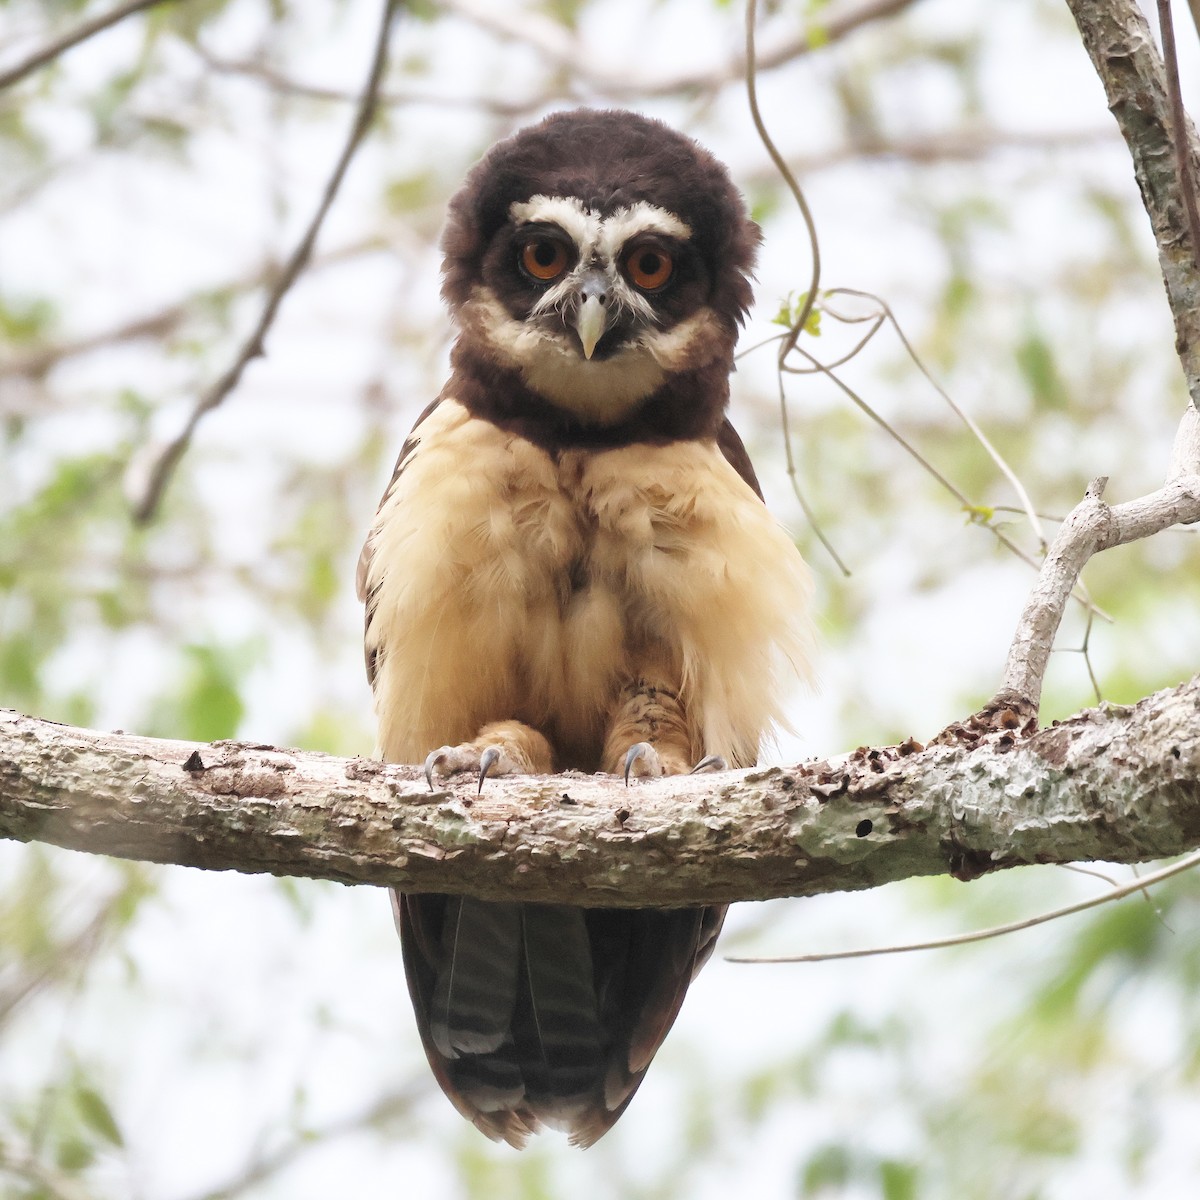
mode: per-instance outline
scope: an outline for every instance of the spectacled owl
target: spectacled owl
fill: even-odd
[[[424,763],[432,787],[435,773],[545,773],[567,769],[649,778],[713,765],[752,766],[796,678],[808,673],[811,578],[791,539],[769,516],[744,446],[726,416],[735,341],[751,300],[750,274],[760,236],[724,166],[687,136],[630,111],[560,111],[492,147],[451,200],[443,240],[443,294],[457,327],[448,381],[407,438],[363,549],[357,583],[366,608],[365,650],[383,760]],[[725,908],[645,909],[484,902],[455,895],[393,895],[417,1027],[436,1078],[458,1110],[488,1136],[519,1146],[542,1125],[563,1129],[581,1147],[595,1142],[622,1114],[677,1015],[690,981],[712,952]]]

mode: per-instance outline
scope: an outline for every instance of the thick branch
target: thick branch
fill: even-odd
[[[0,714],[0,836],[158,862],[507,898],[616,905],[677,904],[769,898],[865,888],[907,877],[951,872],[962,879],[1018,864],[1098,859],[1131,862],[1172,855],[1200,846],[1200,682],[1200,678],[1129,707],[1091,710],[1025,739],[1012,729],[923,749],[914,743],[796,767],[666,779],[626,788],[611,777],[572,775],[489,781],[482,797],[466,779],[448,792],[428,794],[418,769],[240,743],[194,744],[80,730],[10,713]]]
[[[1193,405],[1200,402],[1200,251],[1190,238],[1183,182],[1176,161],[1186,162],[1190,189],[1196,191],[1198,152],[1195,130],[1187,119],[1182,129],[1174,130],[1165,70],[1147,24],[1135,0],[1068,0],[1086,49],[1105,88],[1109,106],[1128,145],[1142,197],[1153,228],[1166,289],[1176,328],[1176,343]],[[1184,152],[1176,157],[1173,133],[1185,142]]]

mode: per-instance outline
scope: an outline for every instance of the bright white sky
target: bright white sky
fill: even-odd
[[[277,1124],[300,1086],[311,1125],[355,1111],[379,1091],[425,1077],[385,898],[368,890],[299,884],[314,919],[300,931],[272,881],[169,871],[165,900],[137,924],[129,956],[150,1005],[127,1003],[127,962],[109,961],[65,1013],[44,1013],[2,1052],[6,1077],[39,1079],[65,1028],[80,1052],[106,1065],[139,1174],[129,1181],[114,1164],[112,1193],[156,1200],[189,1200],[237,1168],[264,1125]],[[0,280],[6,290],[67,293],[66,332],[84,334],[228,278],[294,242],[340,145],[349,111],[275,126],[268,94],[254,81],[221,79],[227,121],[197,139],[187,165],[100,158],[82,166],[38,204],[17,210],[0,225]],[[1008,1000],[997,980],[1044,964],[1056,937],[1046,930],[939,961],[932,989],[929,959],[913,957],[813,968],[756,968],[713,962],[693,991],[659,1064],[617,1131],[584,1157],[552,1138],[539,1144],[560,1195],[611,1196],[619,1170],[647,1180],[680,1137],[689,1078],[712,1090],[716,1118],[747,1063],[766,1068],[813,1039],[844,1009],[868,1025],[900,1007],[917,1012],[926,1053],[910,1069],[951,1080],[987,1051],[980,1037]],[[235,557],[264,568],[276,472],[263,448],[312,464],[336,458],[358,439],[359,406],[339,403],[380,373],[401,402],[393,421],[396,446],[437,385],[447,344],[427,345],[409,361],[381,356],[382,331],[425,324],[437,302],[436,230],[392,225],[401,250],[314,273],[288,297],[268,351],[198,437],[215,518]],[[854,647],[821,662],[822,692],[796,700],[797,737],[781,741],[781,758],[848,749],[840,715],[847,698],[862,695],[863,726],[931,731],[960,714],[962,693],[990,694],[1029,579],[1013,561],[994,559],[933,590],[920,586],[924,550],[985,535],[955,524],[862,543],[849,584],[817,559],[825,589],[852,588],[872,598]],[[907,198],[914,184],[956,186],[956,171],[987,171],[1016,231],[986,244],[985,268],[998,284],[1035,277],[1048,260],[1084,252],[1097,230],[1072,222],[1068,205],[1018,157],[915,175],[889,164],[819,171],[806,181],[826,256],[824,283],[879,291],[917,328],[945,264]],[[792,1196],[792,1149],[862,1129],[863,1144],[904,1158],[918,1145],[916,1126],[896,1100],[895,1060],[848,1050],[814,1103],[795,1097],[695,1181],[694,1199]],[[983,106],[1013,131],[1106,129],[1104,100],[1082,52],[1067,55],[1025,3],[925,0],[904,28],[946,36],[987,24]],[[723,60],[740,38],[740,11],[684,0],[609,0],[589,11],[581,35],[589,62],[614,73],[655,74]],[[461,1195],[445,1140],[475,1138],[431,1087],[427,1110],[438,1139],[337,1141],[266,1194],[291,1198]],[[376,211],[381,177],[429,170],[448,190],[488,138],[489,123],[468,110],[416,105],[393,113],[398,136],[361,154],[320,240],[324,252],[354,241]],[[281,740],[300,723],[315,680],[366,721],[367,696],[356,651],[332,682],[314,649],[275,642],[259,611],[216,593],[185,597],[201,627],[271,644],[253,687],[245,732]],[[730,923],[729,949],[743,926],[779,925],[755,944],[767,952],[877,943],[949,926],[918,888],[740,909]],[[110,431],[85,400],[117,378],[167,401],[159,432],[173,433],[214,363],[168,363],[137,346],[87,357],[66,369],[61,382],[83,405],[40,422],[43,445],[103,446]],[[430,61],[430,92],[523,95],[537,77],[531,52],[466,24],[400,22],[394,53]],[[820,55],[762,80],[763,112],[790,157],[816,156],[840,143],[829,97],[841,59]],[[292,77],[352,91],[359,87],[380,5],[357,0],[338,7],[304,4],[310,34],[283,49]],[[760,310],[742,344],[767,336],[780,297],[806,284],[808,261],[796,218],[772,220],[759,275]],[[729,87],[703,119],[701,137],[745,180],[766,170],[739,87]],[[896,132],[938,131],[956,101],[950,76],[916,70],[891,79]],[[70,82],[83,92],[138,51],[133,27],[115,29],[63,60]],[[114,726],[143,699],[138,663],[150,668],[159,647],[131,642],[121,673],[106,673],[102,713]],[[1122,498],[1155,484],[1173,430],[1157,428],[1110,473]],[[1003,911],[1024,890],[1030,903],[1090,892],[1095,883],[1022,879],[973,885]],[[213,52],[234,59],[255,49],[259,7],[238,1],[208,41]],[[1061,157],[1062,169],[1133,190],[1128,163],[1114,138],[1109,149]],[[42,105],[37,116],[63,159],[87,149],[90,127],[80,116]],[[756,458],[772,507],[794,528],[801,522],[768,433]],[[758,355],[740,369],[734,402],[769,416],[770,355]],[[983,374],[955,395],[984,424],[1020,399],[996,395]],[[909,378],[871,394],[886,416],[938,401]],[[1137,1025],[1140,1056],[1168,1068],[1171,1039],[1150,1020]],[[1136,314],[1117,337],[1170,340],[1164,308]],[[160,99],[174,109],[204,68],[181,48],[177,74]],[[28,452],[0,484],[19,495],[35,485],[45,464]],[[1182,1165],[1154,1162],[1146,1175],[1158,1197],[1184,1187]],[[102,651],[79,645],[62,668],[86,679],[103,673]],[[1111,1194],[1083,1168],[1052,1195]],[[1095,1141],[1101,1147],[1122,1114],[1097,1095]],[[659,102],[644,109],[689,128],[694,114],[682,103]],[[346,578],[343,640],[352,645],[361,616]],[[23,848],[1,845],[0,872],[13,868]],[[803,404],[842,403],[812,384]],[[1088,695],[1077,671],[1064,686],[1082,704]],[[81,890],[104,873],[80,859]],[[490,11],[520,19],[524,5],[497,2]],[[1196,1103],[1178,1113],[1195,1130]]]

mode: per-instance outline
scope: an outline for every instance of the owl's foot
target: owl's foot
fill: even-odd
[[[451,774],[470,771],[479,773],[477,792],[481,792],[483,784],[489,774],[503,775],[518,772],[519,768],[501,745],[492,744],[481,748],[470,742],[457,746],[444,746],[431,752],[425,760],[424,771],[427,782],[431,791],[437,791],[434,780],[435,769],[440,767],[445,774]]]
[[[661,752],[651,743],[643,741],[632,745],[624,756],[624,779],[627,787],[632,773],[644,778],[656,778],[668,774],[695,773],[724,770],[726,766],[725,759],[718,755],[705,756],[690,769],[667,750]]]
[[[431,752],[425,760],[424,773],[431,792],[436,790],[434,773],[439,767],[444,774],[476,772],[478,780],[477,792],[481,792],[483,784],[489,775],[526,774],[545,774],[553,770],[552,752],[546,738],[531,727],[516,721],[505,721],[486,724],[473,742],[443,746]]]

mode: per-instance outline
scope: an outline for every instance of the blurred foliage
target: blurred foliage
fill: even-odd
[[[575,102],[629,104],[674,122],[728,157],[764,229],[759,311],[742,345],[766,342],[803,307],[809,254],[792,202],[751,135],[737,73],[721,66],[741,42],[742,6],[722,0],[533,0],[527,5],[414,4],[398,28],[385,111],[265,349],[221,411],[208,416],[148,527],[129,518],[156,449],[182,425],[198,392],[228,365],[325,181],[360,85],[378,7],[355,0],[189,0],[134,16],[0,94],[0,704],[61,720],[195,739],[246,736],[353,754],[372,744],[352,578],[359,541],[408,425],[441,384],[448,333],[437,300],[436,236],[446,198],[487,144],[549,108]],[[935,956],[790,971],[710,966],[629,1115],[585,1157],[546,1137],[520,1158],[484,1142],[433,1094],[409,1021],[383,898],[305,882],[204,878],[29,847],[0,846],[0,1195],[34,1198],[376,1195],[395,1189],[458,1198],[589,1196],[644,1200],[727,1196],[988,1200],[1191,1194],[1200,1090],[1198,909],[1190,881],[1021,937]],[[1099,473],[1119,500],[1157,485],[1184,396],[1154,254],[1127,161],[1060,4],[932,0],[834,39],[839,2],[762,4],[761,48],[802,40],[810,47],[759,79],[767,121],[810,193],[826,258],[821,289],[850,286],[882,295],[938,383],[985,427],[1052,527]],[[1030,574],[983,527],[995,520],[1033,554],[1038,548],[1006,481],[885,328],[839,373],[968,497],[967,511],[819,376],[785,377],[801,484],[853,577],[842,581],[799,516],[782,468],[773,346],[745,355],[735,382],[735,413],[771,499],[819,571],[825,652],[820,752],[932,732],[990,694]],[[1047,687],[1047,718],[1091,700],[1083,643],[1105,697],[1124,703],[1195,671],[1200,635],[1200,541],[1176,532],[1095,560],[1086,581],[1113,624],[1071,616]],[[959,931],[1051,906],[1100,883],[1046,870],[963,886],[944,880],[738,914],[747,945],[908,941],[916,924]],[[4,0],[0,68],[106,8],[99,0]],[[863,333],[816,307],[803,345],[833,362]],[[711,81],[664,89],[654,82],[711,68]]]

